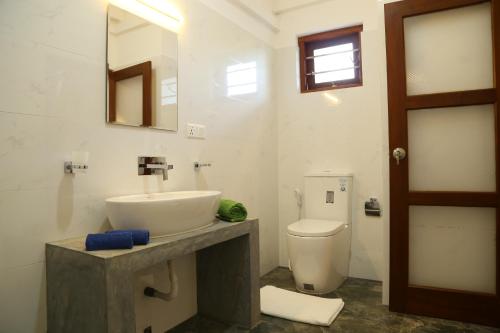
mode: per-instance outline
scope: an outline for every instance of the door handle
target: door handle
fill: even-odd
[[[406,155],[406,153],[405,149],[401,148],[402,147],[398,147],[394,149],[392,155],[396,160],[398,166],[400,161],[401,160],[405,159]]]

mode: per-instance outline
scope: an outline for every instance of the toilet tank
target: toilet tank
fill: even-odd
[[[322,219],[339,221],[347,224],[351,224],[352,190],[353,178],[352,174],[348,173],[322,172],[307,174],[304,179],[304,217],[312,219]]]

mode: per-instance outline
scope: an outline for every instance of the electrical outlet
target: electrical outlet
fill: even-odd
[[[189,137],[194,137],[195,135],[195,128],[193,124],[187,124],[186,129],[186,136]]]
[[[206,134],[206,128],[204,125],[189,123],[186,126],[186,136],[189,138],[193,138],[204,139]]]

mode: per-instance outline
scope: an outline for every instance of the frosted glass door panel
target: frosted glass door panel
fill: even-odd
[[[494,208],[448,207],[410,206],[409,217],[409,284],[413,285],[489,293],[495,293],[496,269],[496,241],[496,217]]]
[[[138,76],[122,80],[116,82],[116,123],[134,126],[141,126],[142,124],[143,94],[143,80],[142,76]]]
[[[409,187],[411,191],[479,191],[492,192],[496,191],[495,162],[495,138],[494,113],[492,105],[414,110],[408,112],[408,139]]]
[[[405,46],[407,77],[407,95],[413,95],[489,88],[493,88],[493,72],[491,20],[491,4],[487,2],[482,4],[411,17],[404,19]]]

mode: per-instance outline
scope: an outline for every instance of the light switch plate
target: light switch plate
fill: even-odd
[[[206,126],[199,124],[187,123],[186,128],[186,136],[189,138],[205,139],[206,135]]]

